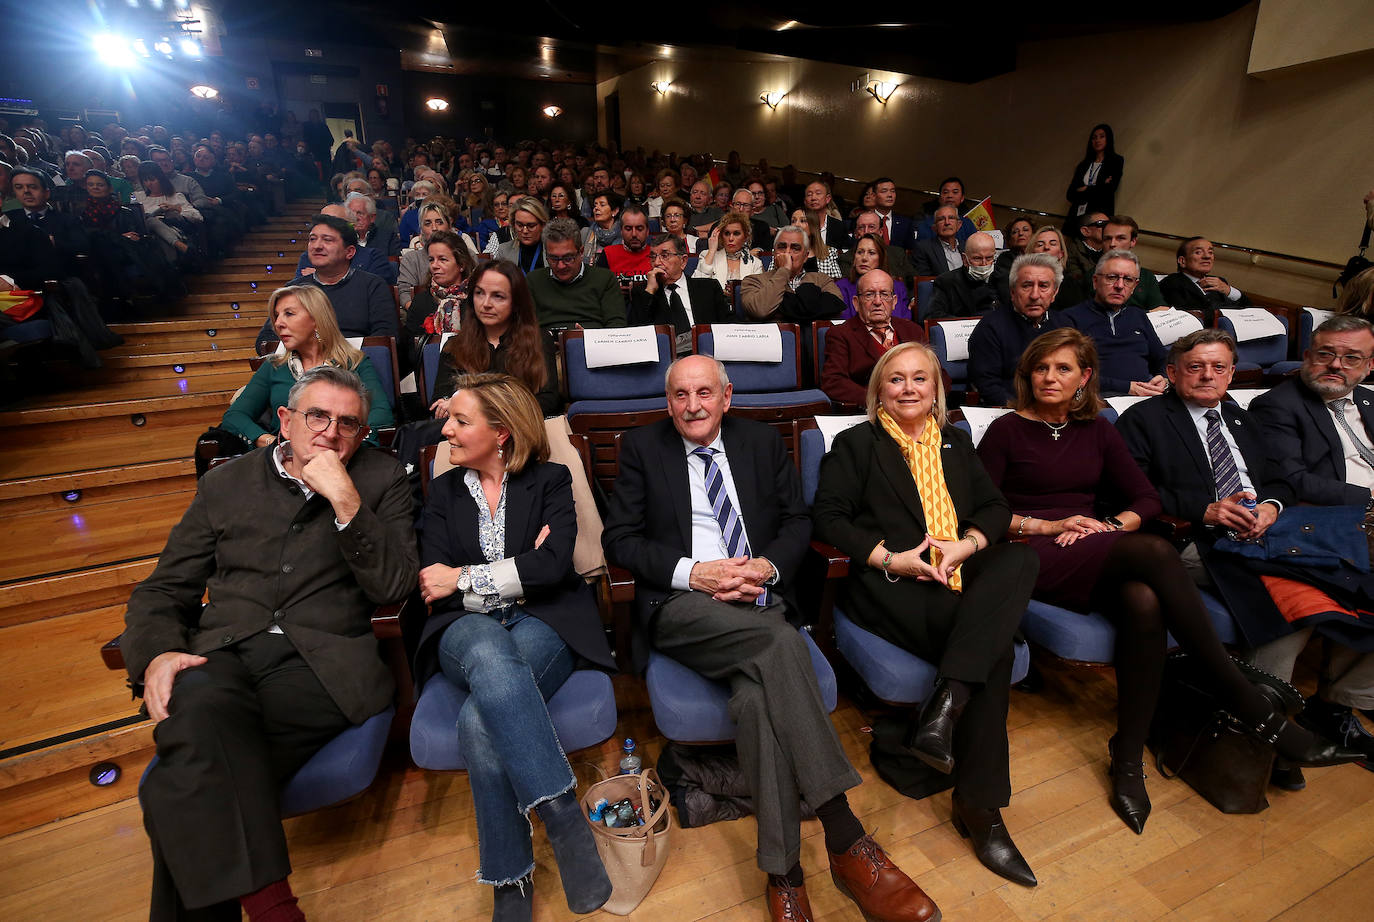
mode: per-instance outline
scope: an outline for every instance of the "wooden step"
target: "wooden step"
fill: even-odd
[[[123,606],[134,588],[153,571],[158,558],[150,556],[140,559],[86,570],[81,572],[21,580],[0,586],[0,625],[21,624],[107,606]]]
[[[295,260],[290,259],[274,260],[259,263],[254,267],[237,267],[231,271],[219,272],[197,278],[189,286],[193,293],[208,290],[232,290],[236,287],[250,283],[256,283],[260,288],[270,283],[279,286],[282,279],[289,281],[295,274]]]
[[[102,354],[102,358],[157,356],[173,353],[213,355],[217,352],[227,352],[238,356],[244,349],[251,355],[254,351],[253,345],[256,335],[255,329],[219,330],[215,338],[208,338],[203,331],[197,336],[186,336],[171,332],[149,334],[139,338],[146,341],[131,343],[127,336],[124,344]]]
[[[243,361],[256,357],[255,349],[246,348],[207,350],[172,350],[164,352],[148,352],[123,354],[119,348],[102,353],[104,368],[109,370],[164,366],[170,369],[179,364],[187,366],[188,372],[192,367],[211,365],[222,362]]]
[[[194,496],[194,477],[181,490],[147,496],[130,496],[117,503],[80,504],[80,509],[49,509],[8,517],[6,524],[11,534],[24,536],[24,541],[14,543],[0,561],[0,584],[113,564],[160,554],[172,527],[179,521]]]
[[[174,333],[184,335],[202,334],[214,339],[228,329],[251,330],[261,325],[260,321],[255,325],[251,318],[229,319],[212,325],[198,318],[175,318],[111,324],[109,328],[127,338],[132,337],[137,341],[145,334],[158,333]],[[211,330],[216,331],[215,336],[209,336]]]
[[[107,669],[99,654],[99,647],[123,631],[124,603],[120,603],[31,623],[0,627],[0,752],[131,716],[138,709],[126,684],[126,674]]]
[[[273,289],[270,287],[260,286],[258,291],[226,291],[218,292],[212,291],[192,292],[179,302],[178,309],[183,310],[190,305],[203,304],[212,304],[231,307],[234,302],[244,305],[251,304],[261,304],[264,309]]]
[[[263,269],[268,264],[274,265],[274,272],[279,273],[283,270],[283,266],[288,265],[294,269],[301,253],[306,248],[302,245],[296,248],[295,252],[287,251],[280,251],[280,257],[277,252],[268,253],[266,257],[252,255],[238,256],[221,260],[215,265],[236,271],[252,269]]]
[[[91,505],[119,501],[127,497],[194,488],[194,464],[188,452],[187,458],[99,468],[30,477],[22,477],[0,482],[0,518],[47,509],[62,509],[77,511]]]
[[[85,389],[78,391],[64,391],[36,396],[24,402],[21,412],[26,409],[79,408],[93,397],[112,403],[135,402],[150,399],[221,394],[227,396],[247,382],[248,376],[245,371],[191,377],[184,376],[168,380],[151,380],[126,382],[103,387],[97,395]],[[0,414],[0,427],[7,425],[7,420],[15,411]]]
[[[268,313],[266,302],[232,301],[225,300],[215,303],[194,303],[181,305],[179,316],[188,319],[200,321],[243,319],[256,320],[259,326]]]

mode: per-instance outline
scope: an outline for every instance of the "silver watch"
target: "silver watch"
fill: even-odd
[[[472,582],[469,567],[465,566],[460,569],[456,584],[457,591],[465,593],[471,590],[472,586]]]

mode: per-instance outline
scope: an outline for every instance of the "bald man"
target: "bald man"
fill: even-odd
[[[996,289],[991,283],[991,276],[995,267],[996,247],[994,239],[988,233],[978,232],[970,236],[964,246],[962,267],[941,274],[934,280],[929,319],[982,316],[1000,305]]]

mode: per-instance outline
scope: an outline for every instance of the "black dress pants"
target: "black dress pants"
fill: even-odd
[[[207,664],[182,671],[176,678],[166,718],[154,730],[158,760],[140,786],[139,795],[154,856],[154,874],[150,920],[239,920],[238,898],[290,875],[290,865],[278,805],[279,789],[318,749],[350,725],[285,635],[262,632],[228,649],[207,654]]]
[[[1006,726],[1013,659],[1013,639],[1029,602],[1038,572],[1038,558],[1029,547],[1019,544],[996,544],[972,556],[961,568],[962,592],[954,593],[938,583],[904,580],[889,588],[902,593],[903,605],[879,618],[855,612],[850,615],[860,626],[937,665],[939,677],[962,680],[974,689],[955,731],[954,746],[956,790],[962,801],[975,808],[1005,807],[1010,800],[1009,751]]]

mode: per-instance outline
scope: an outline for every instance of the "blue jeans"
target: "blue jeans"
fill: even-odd
[[[526,814],[537,805],[574,789],[575,779],[557,738],[545,703],[572,674],[575,657],[551,627],[517,607],[509,610],[505,617],[475,613],[460,618],[445,629],[439,645],[439,663],[445,677],[470,694],[460,710],[456,728],[469,773],[478,833],[480,882],[493,885],[510,884],[531,874],[534,866],[530,824]]]

